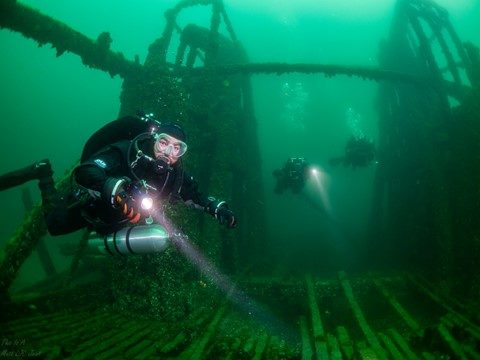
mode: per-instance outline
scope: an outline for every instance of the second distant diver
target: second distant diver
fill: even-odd
[[[344,156],[333,158],[329,160],[330,166],[336,166],[341,164],[346,167],[351,167],[355,169],[359,167],[367,167],[374,161],[375,157],[375,147],[372,141],[369,140],[364,137],[358,137],[352,136],[348,141],[345,148]]]

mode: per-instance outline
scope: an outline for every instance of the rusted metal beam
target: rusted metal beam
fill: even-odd
[[[84,65],[104,71],[108,72],[111,76],[119,75],[124,78],[134,75],[141,69],[140,65],[125,59],[122,53],[114,53],[109,48],[111,40],[106,33],[101,34],[98,39],[94,41],[63,23],[58,21],[16,1],[2,1],[0,4],[0,28],[6,28],[20,33],[26,37],[34,40],[38,42],[40,46],[49,43],[56,49],[57,57],[68,51],[80,56]]]
[[[263,357],[265,350],[266,349],[269,337],[267,333],[266,332],[262,332],[256,346],[254,355],[253,360],[261,360]]]
[[[336,337],[331,334],[327,334],[327,343],[329,350],[330,359],[335,360],[342,360],[342,357],[338,341]]]
[[[47,233],[47,230],[44,219],[42,206],[38,205],[26,214],[23,222],[16,230],[14,234],[8,241],[4,248],[0,252],[0,298],[6,294],[10,286],[16,277],[18,271],[24,262],[31,254],[38,243],[39,239]],[[59,191],[70,184],[70,173],[68,172],[56,185]]]
[[[253,355],[253,350],[255,347],[255,346],[257,339],[256,335],[251,335],[245,342],[242,349],[245,354]]]
[[[148,338],[140,341],[135,345],[131,347],[124,352],[124,358],[127,359],[132,359],[142,353],[147,349],[155,347],[154,346],[154,340]]]
[[[199,310],[191,316],[190,319],[181,324],[179,324],[178,328],[171,328],[169,331],[170,335],[164,339],[162,343],[157,343],[158,353],[163,355],[168,356],[174,353],[179,353],[183,347],[187,346],[186,344],[192,332],[196,329],[200,329],[204,324],[211,316],[211,314],[202,310]]]
[[[104,351],[100,354],[96,355],[95,359],[98,360],[118,358],[121,358],[125,351],[127,349],[131,346],[138,343],[138,342],[151,333],[154,327],[150,324],[149,326],[144,327],[144,329],[139,331],[135,331],[132,335],[125,338],[119,342],[113,347]]]
[[[418,18],[418,14],[411,10],[413,9],[408,9],[407,14],[409,21],[420,43],[420,52],[424,59],[428,65],[429,74],[432,78],[432,82],[436,84],[436,88],[441,102],[442,110],[444,114],[449,114],[449,107],[445,89],[443,85],[443,79],[441,75],[441,72],[430,47],[429,43],[424,30]]]
[[[217,66],[213,68],[209,69],[205,67],[198,67],[190,69],[184,67],[178,68],[174,74],[178,76],[183,76],[184,74],[204,76],[211,72],[218,75],[227,76],[237,74],[273,74],[280,75],[290,73],[295,73],[314,74],[318,73],[323,74],[327,77],[331,77],[339,75],[346,75],[352,77],[358,77],[366,80],[403,82],[410,83],[421,86],[436,87],[436,83],[430,77],[423,77],[416,75],[377,68],[362,66],[349,66],[339,65],[299,63],[295,64],[281,63],[251,63],[247,64],[237,64]]]
[[[238,338],[236,338],[230,346],[229,349],[229,353],[226,355],[225,360],[235,360],[237,357],[238,359],[238,353],[242,343],[240,339]]]
[[[228,32],[232,41],[232,42],[237,43],[237,38],[234,30],[230,20],[227,13],[226,13],[224,5],[222,0],[221,7],[221,13]]]
[[[76,273],[80,263],[80,260],[83,258],[88,242],[90,230],[88,229],[84,229],[77,248],[72,259],[69,271],[67,276],[64,281],[64,286],[69,286],[74,277],[75,273]]]
[[[75,348],[75,352],[78,354],[89,351],[91,349],[105,342],[109,342],[109,339],[113,337],[121,331],[128,329],[131,325],[130,321],[129,321],[123,317],[119,317],[114,321],[108,324],[108,326],[104,323],[101,330],[102,331],[100,335],[96,335],[96,334],[86,341],[84,341]]]
[[[329,358],[327,349],[325,333],[321,319],[320,313],[316,299],[314,283],[313,282],[311,275],[307,275],[306,278],[307,291],[308,295],[309,306],[311,314],[315,352],[318,359],[327,359]]]
[[[416,334],[420,336],[422,335],[422,331],[420,326],[417,322],[404,307],[400,304],[396,298],[384,285],[379,279],[373,278],[373,282],[379,290],[384,296],[388,301],[391,306],[395,309],[400,316],[405,322]]]
[[[444,25],[453,42],[460,57],[463,63],[468,77],[470,82],[473,86],[477,85],[476,80],[474,73],[473,64],[469,60],[469,56],[468,58],[467,52],[459,37],[457,33],[453,27],[450,21],[447,21]]]
[[[309,335],[307,322],[306,317],[302,316],[299,321],[300,331],[302,342],[302,360],[311,360],[313,356],[313,353]]]
[[[386,359],[386,353],[374,333],[369,326],[364,314],[354,295],[350,284],[347,278],[346,273],[342,271],[343,272],[339,272],[339,279],[342,287],[355,317],[363,333],[369,344],[375,352],[379,359]]]
[[[440,45],[443,53],[447,61],[448,67],[452,75],[455,82],[459,84],[463,84],[462,83],[460,76],[456,63],[450,50],[441,32],[441,25],[434,21],[435,20],[425,16],[425,19],[435,34]]]
[[[54,264],[50,255],[47,247],[43,238],[38,240],[36,248],[37,253],[39,257],[41,265],[47,276],[48,277],[53,276],[57,274]],[[26,212],[30,211],[34,206],[31,191],[25,186],[22,190],[22,200]]]
[[[436,360],[436,357],[430,353],[428,352],[422,352],[422,355],[425,360]]]
[[[445,343],[450,349],[455,356],[456,359],[465,360],[469,359],[468,358],[464,352],[461,345],[452,335],[446,326],[442,323],[438,326],[438,328],[437,329],[442,339]]]
[[[353,359],[354,355],[354,350],[353,343],[349,337],[347,329],[343,326],[338,326],[336,330],[339,344],[342,353],[348,360]]]
[[[356,349],[357,355],[360,360],[365,360],[378,359],[378,358],[375,351],[371,348],[367,346],[367,345],[364,341],[360,341],[356,343]]]
[[[456,322],[467,329],[473,334],[480,340],[480,328],[475,324],[463,315],[455,310],[452,306],[448,305],[441,297],[428,288],[413,276],[408,274],[408,279],[420,290],[429,297],[436,303],[442,307],[446,310],[451,314],[452,320]]]
[[[391,339],[395,341],[395,342],[407,358],[411,360],[419,360],[418,356],[412,351],[408,343],[403,337],[396,329],[392,328],[389,328],[387,332]]]
[[[444,80],[443,85],[448,95],[453,97],[457,99],[460,103],[472,90],[471,87],[456,83],[452,82],[453,81]]]
[[[78,319],[84,318],[90,313],[87,311],[81,311],[77,313],[63,313],[65,312],[51,314],[55,316],[38,316],[21,319],[16,321],[12,321],[2,324],[2,330],[4,333],[15,334],[24,336],[28,336],[32,335],[33,337],[37,336],[41,338],[45,335],[45,331],[38,331],[38,329],[47,328],[51,328],[63,323],[71,323]]]
[[[141,333],[145,333],[145,330],[148,330],[149,325],[146,321],[139,322],[131,320],[121,325],[121,328],[114,333],[110,334],[108,338],[96,343],[87,349],[81,351],[75,350],[75,359],[102,359],[111,358],[108,353],[113,350],[115,351],[118,347],[122,346],[123,342],[134,336],[136,334]]]
[[[224,315],[228,307],[228,304],[223,304],[219,309],[206,329],[203,336],[199,339],[193,343],[181,354],[178,359],[199,360],[204,356],[204,352],[207,346],[210,342],[214,336],[218,326]]]
[[[51,344],[62,344],[69,351],[75,350],[80,343],[96,336],[104,327],[106,323],[114,325],[121,317],[120,315],[102,311],[97,314],[91,314],[90,317],[85,316],[77,321],[72,319],[70,324],[63,324],[61,328],[55,323],[55,331],[51,331],[50,333],[46,333],[41,337],[40,342],[46,346],[51,346]],[[36,328],[37,332],[41,332],[40,328]]]
[[[404,359],[404,355],[402,355],[396,346],[393,342],[386,334],[379,332],[378,335],[379,338],[385,346],[385,347],[388,351],[391,357],[395,360],[402,360]]]

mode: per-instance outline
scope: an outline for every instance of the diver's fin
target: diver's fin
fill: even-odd
[[[26,182],[32,180],[41,180],[46,178],[50,178],[53,174],[50,163],[48,159],[44,159],[26,167],[4,174],[0,176],[0,191],[1,191],[17,186],[21,185]]]

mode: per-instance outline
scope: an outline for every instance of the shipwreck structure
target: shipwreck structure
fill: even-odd
[[[79,55],[85,65],[123,78],[120,115],[135,113],[140,108],[185,124],[197,148],[208,144],[214,154],[192,153],[187,164],[206,187],[214,188],[231,201],[238,215],[240,228],[234,233],[203,224],[204,220],[174,208],[168,213],[191,238],[206,250],[206,256],[227,276],[215,274],[217,289],[206,274],[171,250],[159,257],[96,259],[83,254],[88,233],[80,239],[67,274],[56,274],[40,239],[46,232],[40,207],[25,203],[30,209],[24,221],[0,255],[1,331],[3,352],[53,358],[157,358],[352,359],[393,359],[480,358],[479,284],[474,260],[480,252],[480,229],[474,215],[480,213],[480,159],[472,154],[480,154],[480,56],[477,46],[460,41],[444,9],[429,0],[398,0],[390,32],[379,48],[380,68],[314,64],[249,63],[221,0],[183,0],[165,13],[166,25],[160,37],[151,44],[144,64],[110,50],[111,35],[102,32],[95,41],[59,22],[13,0],[0,2],[0,28],[18,32],[41,45],[50,43],[60,57],[65,51]],[[289,72],[322,73],[327,77],[342,75],[355,76],[379,82],[377,106],[380,117],[379,165],[377,169],[369,235],[370,248],[375,249],[379,264],[395,255],[402,272],[393,275],[380,273],[349,277],[344,271],[333,279],[264,277],[257,270],[270,251],[260,239],[265,238],[263,188],[257,173],[249,169],[261,166],[250,76],[260,73],[280,74]],[[8,293],[20,267],[33,251],[38,251],[49,279],[20,293]],[[178,14],[191,5],[211,7],[211,27],[204,28],[192,23],[181,29],[176,22]],[[179,40],[174,63],[166,60],[175,35]],[[208,176],[214,163],[218,164],[215,179]],[[251,168],[245,166],[240,157],[249,157]],[[218,31],[222,20],[227,30],[224,35]],[[69,181],[60,181],[58,188],[69,187]]]

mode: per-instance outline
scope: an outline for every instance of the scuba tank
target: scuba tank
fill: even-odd
[[[102,235],[96,232],[91,233],[87,242],[86,252],[95,255],[113,255],[118,254],[122,255],[160,253],[164,251],[168,245],[169,241],[169,234],[163,226],[156,224],[152,225],[144,225],[125,227],[113,233],[106,235]]]

